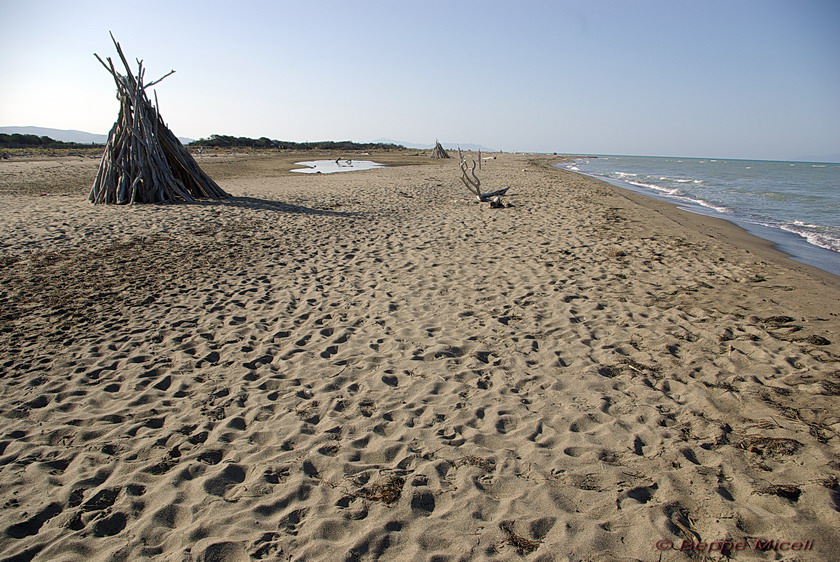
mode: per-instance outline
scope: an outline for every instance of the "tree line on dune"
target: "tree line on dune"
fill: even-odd
[[[200,139],[190,143],[191,147],[243,148],[302,150],[361,150],[392,149],[405,149],[400,145],[385,143],[358,143],[350,141],[319,141],[298,143],[298,142],[274,140],[264,137],[257,139],[214,134],[207,139]]]
[[[40,136],[31,134],[27,134],[11,133],[13,134],[0,133],[0,148],[87,148],[105,145],[83,144],[79,143],[58,141],[47,136]]]
[[[404,149],[404,146],[390,143],[359,143],[351,141],[332,141],[298,142],[274,140],[263,137],[256,139],[213,134],[207,139],[200,139],[190,143],[190,147],[241,148],[297,150],[335,150],[339,151],[358,150],[379,150]],[[0,133],[0,148],[80,148],[103,147],[105,144],[87,144],[59,141],[46,136],[15,133],[10,134]]]

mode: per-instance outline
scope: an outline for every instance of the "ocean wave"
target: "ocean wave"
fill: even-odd
[[[733,213],[733,210],[727,207],[722,206],[713,204],[707,201],[700,199],[685,197],[684,199],[691,201],[691,202],[704,207],[712,209],[720,213],[729,215]]]
[[[820,225],[811,224],[803,222],[804,221],[794,220],[792,224],[799,227],[808,228],[825,228]]]
[[[662,192],[671,195],[682,195],[683,192],[681,190],[674,188],[670,188],[654,184],[638,181],[624,180],[629,184],[647,188]]]
[[[635,181],[625,181],[629,184],[654,190],[663,193],[668,197],[679,201],[713,210],[721,214],[730,215],[733,213],[732,209],[702,199],[689,196],[679,189],[666,187],[648,183]]]
[[[793,196],[789,194],[774,192],[757,192],[757,191],[753,193],[760,197],[769,199],[780,200],[786,200],[793,199]]]
[[[676,183],[684,183],[703,184],[704,180],[700,179],[688,178],[673,177],[665,176],[659,176],[657,181],[662,181]]]
[[[840,252],[840,238],[829,234],[817,232],[791,224],[785,224],[777,226],[782,230],[799,235],[812,245],[837,252]]]

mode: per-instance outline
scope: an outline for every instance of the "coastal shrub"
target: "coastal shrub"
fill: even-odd
[[[89,147],[93,145],[58,141],[47,136],[40,136],[29,134],[11,133],[13,134],[0,133],[0,148],[76,148]]]
[[[197,140],[191,143],[191,147],[241,148],[281,149],[288,150],[336,150],[345,151],[352,150],[403,149],[403,146],[389,143],[358,143],[351,141],[321,141],[298,143],[298,142],[274,140],[264,137],[257,139],[214,134],[208,138]]]

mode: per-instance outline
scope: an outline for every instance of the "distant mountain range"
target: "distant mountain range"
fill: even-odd
[[[456,150],[460,147],[464,151],[498,152],[498,150],[486,147],[481,145],[468,143],[454,143],[440,142],[444,149],[449,150]],[[379,138],[370,142],[377,143],[402,145],[407,148],[421,149],[425,150],[434,148],[435,144],[420,144],[394,140],[383,138]]]
[[[49,137],[57,141],[78,143],[81,144],[105,144],[108,138],[108,134],[97,134],[74,130],[64,130],[49,128],[30,126],[22,127],[0,127],[0,133],[5,134],[24,134]],[[178,137],[183,144],[188,144],[194,140],[186,137]]]

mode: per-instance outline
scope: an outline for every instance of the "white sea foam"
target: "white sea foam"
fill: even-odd
[[[794,225],[787,224],[783,225],[778,225],[779,229],[799,235],[811,244],[819,247],[837,252],[840,252],[840,239],[833,236],[808,230]]]
[[[733,210],[729,208],[723,206],[717,205],[711,203],[700,199],[686,198],[699,205],[708,208],[712,209],[722,214],[733,214]]]
[[[732,210],[724,206],[718,205],[702,199],[688,196],[681,190],[638,181],[627,181],[627,183],[633,185],[650,189],[663,193],[671,198],[691,204],[714,210],[722,214],[732,214]]]
[[[655,184],[648,183],[637,181],[625,180],[630,184],[655,190],[673,195],[678,195],[682,193],[680,190],[673,188],[669,188]]]
[[[664,181],[676,183],[688,183],[701,184],[705,181],[701,179],[681,178],[674,178],[666,176],[660,176],[659,179],[660,181]]]

